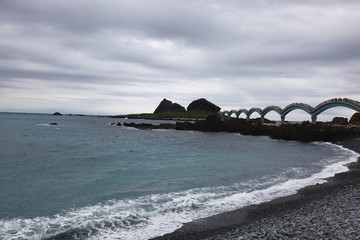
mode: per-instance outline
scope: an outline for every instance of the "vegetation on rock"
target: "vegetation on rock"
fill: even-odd
[[[221,108],[212,103],[207,100],[203,98],[199,98],[201,99],[196,100],[189,104],[188,108],[187,106],[187,111],[199,111],[216,113],[219,111],[220,111]]]
[[[172,103],[171,101],[164,98],[160,103],[153,113],[132,114],[124,115],[110,116],[113,118],[118,118],[141,119],[164,119],[185,120],[206,119],[208,116],[218,112],[221,108],[203,98],[193,101],[188,107],[188,111],[186,111],[184,107],[176,103]]]
[[[167,112],[184,112],[186,111],[184,107],[176,103],[172,103],[172,102],[164,98],[156,109],[155,108],[154,114],[157,114]]]

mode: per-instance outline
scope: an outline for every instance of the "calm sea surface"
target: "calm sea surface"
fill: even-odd
[[[193,132],[189,131],[159,130],[148,131],[109,125],[113,122],[131,122],[135,120],[115,119],[94,117],[60,116],[29,114],[11,114],[1,113],[0,118],[0,239],[40,239],[52,237],[74,239],[147,239],[173,231],[186,222],[294,193],[304,186],[323,182],[324,178],[346,170],[345,164],[356,160],[358,155],[352,151],[327,143],[306,143],[272,140],[267,137],[242,136],[238,134]],[[162,123],[161,121],[136,120],[141,122]],[[54,122],[59,125],[48,125]]]

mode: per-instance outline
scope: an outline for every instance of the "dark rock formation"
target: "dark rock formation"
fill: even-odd
[[[114,126],[121,126],[123,125],[119,122],[117,123],[112,123],[109,125]]]
[[[349,124],[358,125],[360,125],[360,112],[359,114],[358,112],[354,114],[351,118],[349,122]]]
[[[123,126],[129,127],[133,127],[139,129],[145,130],[160,129],[175,129],[175,124],[161,124],[157,125],[149,124],[145,123],[137,124],[133,122],[129,123],[124,123]]]
[[[283,124],[278,127],[274,125],[262,125],[260,119],[251,119],[248,121],[245,119],[230,118],[222,119],[216,114],[208,116],[205,120],[200,120],[193,122],[176,122],[176,124],[162,124],[158,125],[146,124],[124,123],[124,126],[133,127],[141,129],[166,129],[187,130],[213,132],[234,132],[246,135],[260,135],[269,136],[274,139],[305,141],[338,141],[346,139],[360,137],[360,127],[345,125],[343,126],[324,123],[312,124],[308,121],[305,121],[300,124]]]
[[[279,127],[272,125],[263,125],[256,119],[248,121],[244,119],[239,119],[231,118],[222,120],[216,115],[211,115],[206,120],[193,123],[185,122],[186,123],[177,122],[176,127],[177,130],[191,130],[217,132],[237,132],[246,135],[265,135],[275,139],[306,141],[336,141],[351,138],[360,137],[360,128],[356,127],[349,128],[345,127],[338,127],[325,124],[311,124],[310,122],[306,121],[300,124],[283,124]]]
[[[269,135],[267,132],[263,134],[263,131],[267,131],[271,126],[262,127],[260,119],[256,119],[248,121],[245,119],[230,118],[223,121],[217,114],[209,115],[205,120],[196,121],[195,123],[187,122],[176,122],[176,130],[190,130],[212,132],[237,132],[243,134],[265,135]]]
[[[325,124],[313,124],[309,125],[295,124],[284,124],[279,127],[274,129],[269,136],[275,139],[291,140],[306,141],[337,141],[345,139],[352,138],[360,137],[360,128],[356,128],[338,127]]]
[[[179,104],[175,103],[173,103],[172,108],[171,107],[170,111],[177,112],[184,112],[186,111],[184,107]]]
[[[194,123],[188,122],[177,122],[176,125],[176,129],[179,130],[193,130],[200,131],[217,132],[224,131],[225,127],[224,122],[215,114],[216,115],[211,115],[206,118],[206,120],[198,121]]]
[[[334,124],[340,125],[344,125],[348,124],[348,120],[347,118],[339,117],[334,117],[331,123]]]
[[[189,104],[188,108],[187,106],[187,111],[195,111],[210,112],[217,113],[221,108],[203,98],[199,98],[201,99],[196,100]]]
[[[86,115],[80,114],[66,114],[66,116],[84,116]]]
[[[63,115],[59,112],[55,112],[53,115],[61,116]]]
[[[49,125],[58,125],[58,124],[54,122],[55,123],[49,123]]]
[[[184,112],[186,111],[185,108],[180,105],[176,103],[172,103],[172,102],[164,98],[156,109],[155,108],[154,114],[166,112]]]

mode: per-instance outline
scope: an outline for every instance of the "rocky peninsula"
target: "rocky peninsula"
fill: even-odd
[[[141,129],[170,129],[196,131],[213,132],[224,132],[239,133],[245,135],[251,135],[260,136],[258,135],[268,136],[274,139],[305,141],[335,141],[352,138],[360,137],[360,113],[355,113],[349,122],[339,124],[339,118],[336,118],[331,122],[313,124],[307,121],[305,121],[299,124],[282,124],[279,126],[272,124],[261,124],[261,119],[255,119],[248,121],[246,119],[228,118],[223,119],[215,114],[209,116],[204,120],[197,120],[192,122],[186,121],[179,121],[174,124],[164,124],[158,125],[146,124],[124,123],[124,126],[133,127]],[[265,123],[274,123],[266,119]]]

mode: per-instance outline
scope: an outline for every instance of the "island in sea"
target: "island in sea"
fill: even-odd
[[[174,103],[168,99],[164,98],[160,103],[153,113],[132,114],[111,116],[109,117],[117,118],[140,119],[146,119],[169,120],[184,120],[182,121],[201,120],[206,119],[209,115],[216,114],[221,108],[214,104],[204,98],[201,98],[191,102],[186,109],[178,103]]]

